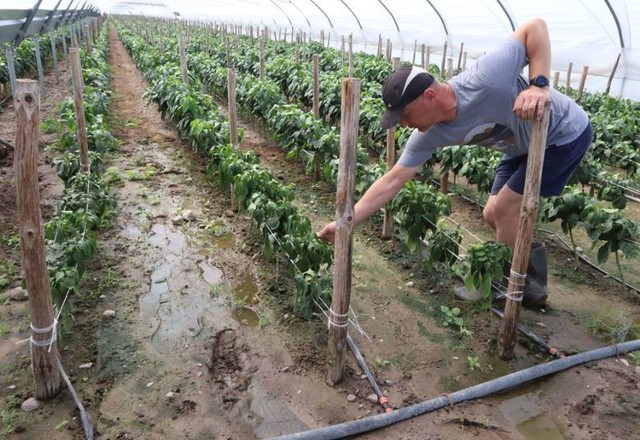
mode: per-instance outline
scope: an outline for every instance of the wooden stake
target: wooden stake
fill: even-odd
[[[178,39],[179,45],[179,54],[181,63],[182,75],[183,82],[186,84],[189,84],[188,70],[186,52],[183,37],[181,32]]]
[[[570,91],[571,85],[571,79],[572,67],[572,63],[570,62],[568,66],[566,83],[565,94],[568,95]]]
[[[83,102],[83,87],[84,89],[80,56],[78,47],[73,47],[69,49],[72,74],[72,80],[74,92],[74,100],[76,112],[77,137],[79,145],[79,152],[81,169],[87,174],[89,171],[88,143],[87,137],[86,124]]]
[[[577,96],[577,100],[579,100],[583,94],[586,81],[588,75],[589,67],[587,66],[583,66],[583,69],[579,85]]]
[[[417,49],[417,39],[414,39],[414,44],[413,55],[412,64],[416,65],[415,64]]]
[[[319,100],[319,58],[318,54],[314,54],[313,57],[313,114],[315,119],[320,119]],[[322,176],[322,164],[320,161],[320,157],[316,156],[314,159],[314,180],[320,180]]]
[[[560,77],[560,73],[561,72],[557,71],[554,73],[553,84],[553,88],[555,89],[559,88],[558,87]]]
[[[387,62],[391,63],[392,51],[392,43],[390,39],[387,39],[386,50],[386,58]]]
[[[513,255],[504,314],[499,335],[499,355],[501,359],[507,360],[512,358],[517,336],[517,329],[525,279],[516,274],[527,274],[528,262],[531,248],[532,238],[538,210],[541,177],[547,139],[550,105],[546,102],[543,113],[542,121],[535,120],[532,125],[532,130],[529,148],[524,193],[521,205],[519,225]]]
[[[259,52],[260,50],[259,59],[259,78],[261,81],[264,80],[264,76],[265,56],[265,40],[264,36],[260,36],[259,45]]]
[[[462,64],[461,69],[462,71],[466,70],[467,56],[468,55],[466,51],[463,54]]]
[[[391,169],[395,163],[395,135],[396,129],[393,127],[386,130],[386,158],[387,170],[391,170]],[[389,203],[385,205],[382,232],[382,238],[390,238],[393,234],[394,223]],[[395,71],[400,67],[400,58],[394,56],[392,70]]]
[[[57,365],[59,356],[54,336],[56,335],[49,277],[47,267],[43,225],[40,205],[37,160],[39,141],[40,107],[40,94],[37,81],[20,79],[16,82],[16,98],[15,102],[17,118],[16,147],[14,160],[19,232],[26,286],[28,291],[31,327],[40,331],[32,331],[31,360],[34,377],[36,399],[46,400],[55,396],[60,391],[60,377]]]
[[[453,59],[448,57],[447,62],[446,78],[447,80],[450,79],[453,75]]]
[[[462,60],[463,54],[464,44],[462,41],[460,48],[458,60],[457,69],[458,72],[461,71]]]
[[[613,78],[618,66],[621,57],[621,53],[619,53],[615,62],[611,73],[609,77],[605,91],[605,94],[609,94]]]
[[[87,51],[89,53],[91,53],[92,49],[92,42],[91,35],[90,33],[88,24],[84,24],[84,34]]]
[[[350,33],[348,41],[348,45],[349,53],[348,52],[349,60],[349,77],[353,78],[354,77],[353,68],[353,35],[351,34]]]
[[[428,71],[429,71],[430,63],[430,53],[431,51],[430,46],[427,46],[426,51],[424,63],[424,69]]]
[[[358,133],[360,90],[360,81],[353,78],[342,79],[341,129],[336,201],[336,226],[334,256],[334,275],[332,300],[329,312],[328,373],[327,382],[332,386],[343,381],[346,359],[346,340],[351,287],[352,261],[352,235],[354,224],[354,204],[353,197],[355,182],[356,151],[358,139]]]
[[[443,73],[444,73],[446,56],[447,54],[447,49],[448,43],[446,40],[444,43],[442,60],[441,65],[440,72]]]
[[[238,144],[237,119],[236,96],[235,78],[235,74],[234,69],[230,68],[228,70],[228,103],[229,119],[230,123],[229,127],[230,133],[230,141],[232,145],[237,146]]]
[[[378,44],[377,56],[380,57],[382,56],[382,35],[380,34],[379,33]]]

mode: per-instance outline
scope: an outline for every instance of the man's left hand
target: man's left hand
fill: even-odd
[[[542,118],[545,103],[550,101],[550,92],[548,87],[541,88],[535,86],[531,86],[520,93],[515,101],[513,109],[517,116],[523,119],[534,119],[541,120]]]

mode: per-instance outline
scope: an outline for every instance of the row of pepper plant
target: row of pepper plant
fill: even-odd
[[[62,324],[67,328],[71,325],[73,317],[72,302],[63,303],[69,293],[77,294],[82,284],[87,262],[95,255],[98,246],[97,233],[100,228],[108,227],[116,202],[110,190],[111,181],[105,177],[105,155],[117,148],[118,142],[111,133],[107,118],[111,94],[109,81],[110,71],[107,61],[108,41],[106,27],[96,41],[92,52],[80,51],[85,86],[83,100],[88,138],[90,173],[81,172],[79,153],[79,145],[76,134],[76,110],[73,98],[69,97],[59,105],[59,117],[56,128],[58,134],[57,149],[64,152],[53,160],[58,175],[64,182],[64,190],[54,216],[44,225],[47,251],[47,262],[54,304],[60,310],[65,303]]]

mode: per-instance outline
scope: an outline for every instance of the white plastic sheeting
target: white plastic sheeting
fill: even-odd
[[[452,57],[456,68],[461,45],[468,54],[468,63],[484,53],[521,23],[533,17],[544,17],[549,27],[552,46],[552,69],[561,72],[560,84],[565,84],[567,67],[572,63],[572,86],[576,88],[584,65],[589,67],[589,76],[585,85],[588,91],[604,90],[618,55],[622,55],[611,88],[611,94],[640,100],[640,0],[346,0],[105,0],[91,4],[106,13],[183,19],[207,22],[265,26],[278,31],[286,29],[310,33],[314,39],[318,39],[321,31],[331,36],[331,46],[339,47],[341,37],[351,34],[356,48],[370,52],[377,50],[379,36],[393,43],[393,55],[412,62],[415,42],[429,46],[432,54],[431,62],[440,65],[445,40],[448,46],[447,57]]]

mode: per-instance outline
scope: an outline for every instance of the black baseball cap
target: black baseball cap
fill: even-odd
[[[420,96],[434,82],[434,78],[425,69],[410,65],[405,65],[390,74],[386,80],[383,89],[382,95],[386,110],[381,120],[380,125],[383,129],[388,129],[400,122],[405,106]]]

